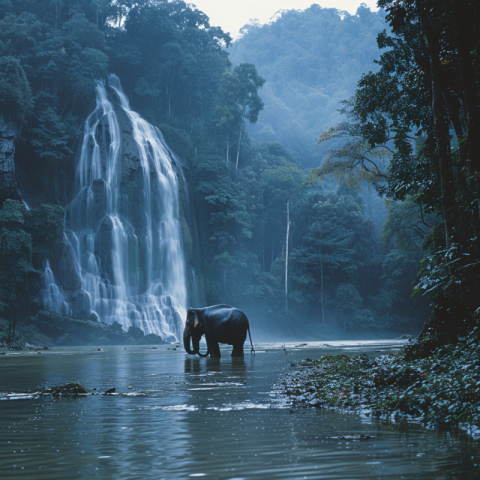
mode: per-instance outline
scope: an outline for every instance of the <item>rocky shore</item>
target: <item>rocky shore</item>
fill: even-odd
[[[160,336],[149,334],[145,335],[141,329],[131,326],[126,333],[119,324],[106,325],[93,319],[83,318],[73,318],[42,310],[35,316],[22,322],[17,326],[14,338],[9,338],[7,325],[6,321],[0,319],[0,352],[11,350],[33,350],[46,347],[50,348],[54,346],[75,346],[130,345],[148,345],[165,343]]]
[[[412,346],[408,346],[392,355],[370,357],[365,354],[358,356],[328,355],[315,359],[305,359],[297,364],[291,364],[294,370],[286,373],[275,387],[278,397],[291,405],[336,409],[342,411],[398,420],[406,419],[420,422],[429,427],[455,426],[464,429],[476,439],[480,439],[480,331],[478,327],[458,345],[448,345],[436,348],[430,355],[423,358],[411,358]]]

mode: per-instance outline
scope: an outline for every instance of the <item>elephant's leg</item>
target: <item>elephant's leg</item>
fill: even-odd
[[[210,355],[212,358],[216,357],[220,358],[221,356],[218,342],[210,341],[208,344]]]
[[[243,343],[239,344],[234,344],[233,346],[232,357],[244,357],[243,344]]]

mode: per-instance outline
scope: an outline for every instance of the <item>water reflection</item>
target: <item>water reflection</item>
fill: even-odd
[[[287,344],[288,357],[279,344],[262,345],[255,357],[231,358],[226,350],[221,358],[198,358],[160,346],[156,349],[105,347],[103,353],[88,349],[66,349],[37,356],[10,356],[0,359],[0,390],[34,391],[38,383],[54,384],[69,380],[80,381],[100,393],[115,385],[119,394],[115,396],[93,395],[87,397],[53,399],[44,397],[28,401],[0,401],[0,478],[5,479],[23,476],[30,479],[124,478],[151,478],[182,479],[201,475],[207,478],[332,479],[425,478],[439,479],[477,478],[480,460],[477,446],[468,439],[451,434],[430,432],[416,425],[395,424],[355,415],[341,415],[330,411],[302,408],[282,408],[270,394],[272,384],[290,363],[306,357],[312,358],[326,352],[336,353],[355,350],[372,351],[393,347],[371,343],[366,346],[336,344],[322,350],[316,345],[300,348]],[[368,441],[347,441],[331,438],[353,434],[372,436]]]
[[[185,374],[198,373],[200,373],[201,369],[201,365],[202,363],[200,358],[198,357],[193,357],[189,356],[185,358],[185,368],[184,370]]]

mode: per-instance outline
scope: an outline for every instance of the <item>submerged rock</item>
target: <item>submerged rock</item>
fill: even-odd
[[[42,394],[50,394],[54,396],[63,395],[74,395],[85,394],[89,393],[87,387],[76,382],[69,382],[58,386],[47,388],[41,391]]]

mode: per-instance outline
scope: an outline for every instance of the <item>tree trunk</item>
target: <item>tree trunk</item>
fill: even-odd
[[[238,144],[236,162],[236,170],[235,170],[237,173],[239,160],[240,147],[243,130],[243,121],[240,128],[240,131]]]
[[[465,108],[468,122],[466,147],[471,165],[472,173],[480,180],[480,138],[479,134],[480,124],[480,107],[476,90],[475,80],[476,76],[473,66],[473,58],[470,52],[474,50],[474,46],[470,40],[472,34],[468,28],[468,19],[467,2],[456,0],[451,2],[456,24],[457,48],[463,89],[465,100]]]
[[[286,232],[285,255],[285,307],[288,312],[288,276],[289,244],[290,219],[289,218],[289,202],[287,202],[287,228]]]
[[[223,281],[224,291],[225,299],[227,295],[226,286],[226,284],[227,270],[228,269],[224,268],[223,277]]]
[[[324,306],[324,283],[323,266],[323,262],[321,265],[321,298],[322,318],[322,324],[325,325]]]
[[[454,18],[456,34],[456,44],[460,66],[460,71],[464,95],[465,112],[467,119],[467,137],[463,145],[459,146],[463,163],[469,165],[465,169],[465,176],[469,177],[467,181],[468,186],[472,194],[472,199],[476,199],[475,191],[478,191],[480,180],[480,106],[476,90],[475,81],[476,77],[472,62],[472,56],[470,52],[474,50],[471,44],[471,34],[467,28],[469,13],[466,3],[456,0],[451,2]],[[480,210],[477,206],[472,212],[473,218],[473,227],[475,232],[477,252],[480,252]],[[477,266],[476,271],[480,273],[480,267]]]
[[[230,147],[229,138],[227,134],[226,139],[227,147],[226,158],[226,162],[228,166],[229,164],[229,153]]]
[[[450,93],[444,82],[441,69],[441,53],[439,40],[435,34],[429,20],[427,12],[423,5],[419,5],[417,10],[427,39],[427,44],[430,60],[430,73],[432,88],[432,112],[439,162],[442,198],[442,206],[444,219],[446,247],[456,240],[455,216],[455,186],[449,144],[449,129],[450,119],[447,110],[449,105]]]
[[[456,235],[455,228],[455,189],[452,166],[449,151],[449,137],[448,118],[446,114],[444,102],[435,77],[439,74],[432,67],[432,109],[437,148],[437,152],[439,157],[439,164],[442,198],[442,206],[444,219],[446,247],[448,248],[455,239]]]

